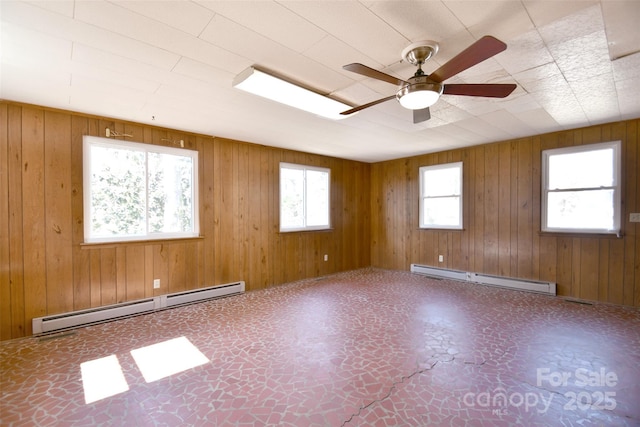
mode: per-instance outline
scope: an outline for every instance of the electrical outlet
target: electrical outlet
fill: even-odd
[[[438,262],[442,263],[444,260],[444,259],[443,255],[439,255],[438,258]]]
[[[160,279],[154,279],[153,282],[153,288],[155,289],[159,289],[160,287]]]
[[[324,261],[328,261],[328,254],[325,254],[324,257]]]
[[[640,222],[640,213],[630,213],[629,221],[632,222]]]

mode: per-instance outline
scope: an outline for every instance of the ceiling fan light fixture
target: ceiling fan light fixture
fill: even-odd
[[[330,119],[337,120],[347,117],[339,113],[353,107],[351,106],[307,89],[259,70],[254,67],[249,67],[237,76],[233,81],[232,86],[247,92],[305,111]]]
[[[443,91],[443,85],[436,83],[422,82],[420,83],[412,83],[402,88],[398,91],[396,96],[400,104],[405,108],[413,110],[418,110],[430,107],[431,106],[436,103]]]

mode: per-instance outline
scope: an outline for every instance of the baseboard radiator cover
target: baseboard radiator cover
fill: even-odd
[[[481,273],[468,272],[438,268],[419,264],[411,264],[411,272],[437,278],[446,278],[461,281],[506,288],[546,294],[556,296],[556,283],[552,282],[523,279],[483,274]]]
[[[33,335],[45,334],[113,320],[151,312],[154,311],[222,297],[240,294],[245,292],[245,281],[240,281],[232,283],[153,297],[129,302],[111,305],[36,318],[32,319]]]

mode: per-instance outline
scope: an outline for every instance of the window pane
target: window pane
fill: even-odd
[[[189,157],[160,153],[148,153],[149,215],[149,233],[155,233],[162,232],[166,233],[177,232],[187,232],[193,230],[193,160]]]
[[[461,186],[460,179],[460,166],[454,166],[456,167],[431,169],[424,171],[423,196],[431,197],[438,196],[460,195],[460,190]]]
[[[84,200],[84,233],[86,242],[99,242],[188,237],[198,236],[198,187],[197,174],[198,160],[197,151],[125,141],[117,141],[99,137],[83,136]]]
[[[329,225],[329,173],[322,171],[306,170],[307,196],[307,226],[316,226]]]
[[[461,223],[460,216],[460,197],[442,197],[440,198],[427,198],[423,199],[424,225],[455,226],[459,225]]]
[[[304,228],[304,170],[300,169],[294,169],[281,167],[281,173],[280,177],[281,183],[281,215],[280,213],[281,228]]]
[[[614,227],[614,212],[613,205],[614,190],[608,190],[554,192],[549,193],[548,198],[547,225],[551,228],[578,229],[593,229],[612,230]]]
[[[549,189],[563,189],[594,188],[603,186],[608,187],[614,185],[614,174],[613,149],[609,148],[590,151],[552,155],[549,158]]]
[[[123,148],[112,148],[94,145],[91,149],[91,171],[90,182],[91,194],[90,207],[91,215],[90,228],[92,237],[129,236],[144,235],[146,231],[145,163],[145,152]]]

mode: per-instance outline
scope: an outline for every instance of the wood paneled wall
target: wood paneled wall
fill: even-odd
[[[408,270],[411,263],[497,275],[557,282],[559,294],[580,299],[602,301],[640,307],[640,225],[629,222],[629,212],[640,212],[640,160],[639,137],[640,119],[461,149],[374,164],[371,171],[372,189],[371,201],[372,245],[372,265],[383,268]],[[559,147],[608,141],[621,140],[623,148],[623,237],[550,234],[542,234],[540,226],[541,150]],[[464,183],[463,207],[464,231],[431,231],[418,229],[419,190],[418,171],[420,166],[452,162],[463,161]],[[439,254],[444,255],[444,263],[437,262]]]
[[[361,163],[163,129],[155,127],[14,103],[0,102],[0,340],[31,335],[31,318],[133,300],[155,295],[244,280],[249,291],[291,281],[369,266],[370,242],[369,199],[370,164]],[[82,135],[104,136],[105,127],[134,136],[128,140],[169,146],[168,140],[184,140],[186,148],[197,149],[199,153],[201,238],[170,241],[83,245]],[[332,171],[331,213],[332,231],[279,233],[279,165],[281,161],[327,167]],[[152,290],[152,279],[161,279],[161,289]]]

